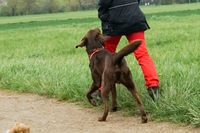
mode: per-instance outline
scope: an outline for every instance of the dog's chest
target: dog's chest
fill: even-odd
[[[89,67],[92,73],[95,72],[97,74],[101,75],[103,72],[105,65],[105,58],[102,58],[98,56],[94,57],[94,58],[90,60]]]

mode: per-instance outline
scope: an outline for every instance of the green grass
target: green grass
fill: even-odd
[[[64,20],[69,18],[72,19],[81,18],[85,18],[85,16],[89,17],[89,18],[98,16],[97,15],[97,11],[78,11],[76,12],[68,12],[62,13],[46,14],[32,15],[26,16],[22,16],[6,17],[0,17],[0,24],[12,23],[27,22],[35,21],[39,21],[42,22],[40,21],[56,20]]]
[[[0,24],[14,23],[25,22],[41,21],[58,20],[72,19],[81,18],[86,18],[85,16],[87,16],[87,18],[95,18],[97,17],[97,11],[78,11],[76,12],[56,13],[52,14],[45,14],[33,15],[29,15],[28,18],[25,14],[25,16],[4,17],[0,17]],[[189,4],[173,5],[155,6],[151,6],[145,7],[147,6],[141,6],[142,10],[146,13],[144,14],[149,14],[163,12],[170,12],[188,10],[193,10],[198,9],[200,8],[200,4],[198,3],[192,3],[194,4]]]
[[[0,88],[6,88],[22,92],[28,92],[42,94],[62,100],[83,101],[83,104],[88,104],[85,95],[91,83],[90,72],[88,66],[88,58],[84,49],[74,49],[76,45],[88,29],[95,27],[100,27],[100,23],[96,15],[96,11],[88,11],[84,12],[76,12],[38,15],[11,17],[0,17]],[[200,126],[200,103],[199,99],[200,95],[200,44],[200,24],[198,20],[200,20],[200,4],[192,4],[188,5],[154,6],[142,8],[147,16],[151,29],[146,32],[147,46],[152,57],[157,67],[161,83],[162,95],[161,99],[156,103],[152,102],[147,93],[144,83],[143,75],[140,68],[135,59],[131,55],[126,58],[130,67],[139,92],[145,105],[145,109],[150,113],[153,120],[172,121],[170,122],[191,124],[196,126]],[[130,95],[123,86],[118,85],[118,98],[119,104],[123,111],[129,112],[133,115],[137,115],[139,110],[135,106],[134,101]],[[122,48],[127,41],[123,38],[121,41],[118,49]]]

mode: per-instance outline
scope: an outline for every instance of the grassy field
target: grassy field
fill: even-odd
[[[13,17],[0,17],[0,88],[5,88],[22,92],[26,92],[37,93],[43,95],[47,95],[62,100],[81,101],[88,106],[85,94],[91,83],[90,72],[88,66],[88,57],[83,49],[74,49],[76,45],[88,29],[100,26],[96,11],[85,11],[83,12],[76,12],[52,14],[36,15]],[[177,123],[182,123],[191,124],[196,126],[200,126],[200,103],[199,99],[200,95],[200,44],[200,4],[189,4],[185,5],[159,6],[142,7],[143,10],[152,29],[146,32],[147,46],[152,57],[157,67],[161,83],[162,97],[158,102],[154,103],[148,96],[144,83],[143,75],[139,66],[131,54],[126,58],[130,67],[139,92],[145,105],[145,109],[149,112],[153,120],[171,121]],[[127,112],[131,115],[137,115],[138,111],[129,93],[125,90],[123,86],[118,85],[118,98],[119,104],[123,111]],[[127,42],[124,37],[121,41],[118,49],[124,46]]]

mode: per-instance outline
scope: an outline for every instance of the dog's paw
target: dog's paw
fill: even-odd
[[[96,100],[95,99],[91,99],[89,100],[91,104],[91,105],[96,106],[97,106]]]
[[[148,119],[146,115],[142,116],[142,123],[147,123]]]
[[[107,120],[105,118],[101,117],[99,117],[98,121],[101,122],[105,122]]]
[[[118,107],[112,107],[111,110],[111,112],[115,112],[118,111]]]

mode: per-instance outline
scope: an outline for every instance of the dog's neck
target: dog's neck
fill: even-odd
[[[94,41],[92,42],[90,42],[86,47],[86,51],[88,55],[90,60],[91,60],[92,57],[97,53],[104,49],[103,44],[101,41],[95,41],[97,42]]]
[[[91,51],[90,54],[88,52],[88,56],[90,60],[91,60],[94,55],[104,49],[103,45],[101,48],[96,48]]]

